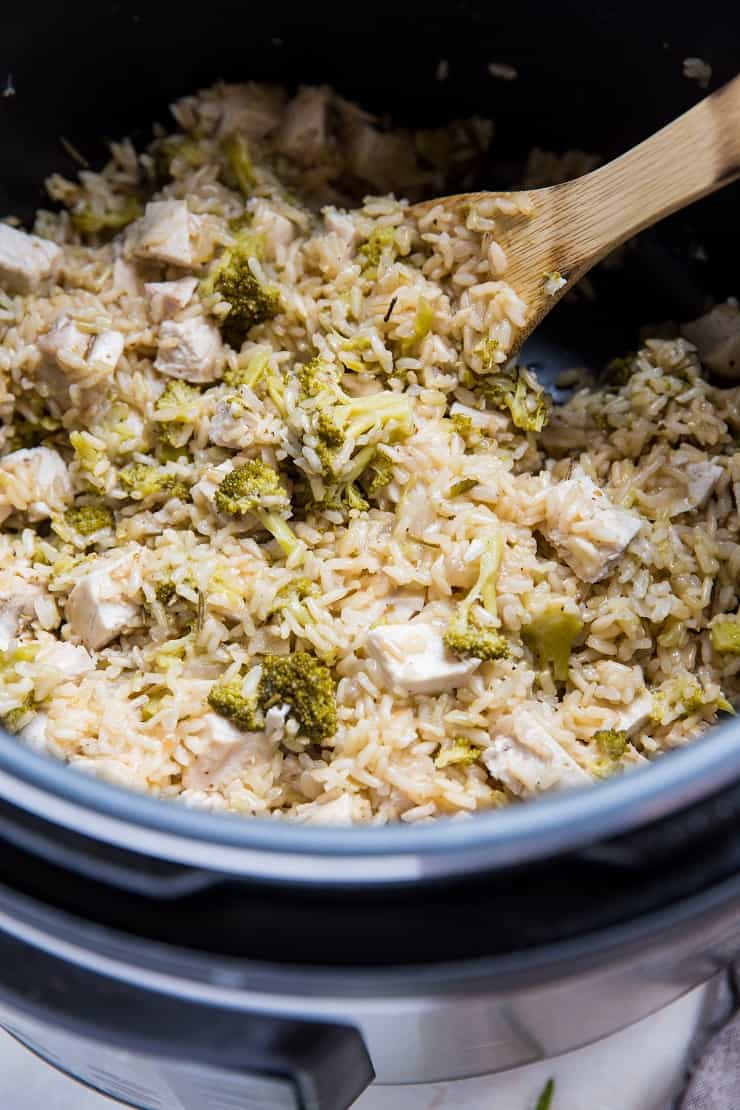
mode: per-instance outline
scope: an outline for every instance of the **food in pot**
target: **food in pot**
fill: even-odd
[[[323,823],[415,821],[488,809],[622,773],[695,738],[737,699],[740,690],[739,389],[709,384],[700,361],[731,378],[740,335],[738,304],[729,302],[673,338],[655,338],[612,364],[603,385],[580,388],[566,405],[554,407],[532,371],[507,359],[525,306],[506,280],[506,256],[495,239],[502,201],[471,204],[459,223],[437,208],[416,220],[395,196],[432,196],[465,183],[490,139],[490,126],[476,119],[432,132],[386,132],[368,115],[324,88],[305,88],[292,98],[278,87],[218,85],[175,105],[176,133],[160,132],[145,152],[116,142],[105,170],[48,182],[61,211],[38,213],[33,233],[0,224],[0,715],[22,740],[100,778],[214,810]]]

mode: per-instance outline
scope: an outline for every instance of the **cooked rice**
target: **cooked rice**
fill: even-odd
[[[684,339],[653,339],[615,369],[624,384],[581,390],[539,432],[519,430],[505,408],[487,408],[477,385],[504,365],[527,308],[505,280],[506,258],[496,240],[498,201],[471,207],[462,225],[438,208],[417,222],[391,193],[432,196],[465,177],[490,138],[490,126],[479,119],[420,134],[382,132],[370,116],[324,89],[303,89],[290,101],[281,88],[255,85],[216,87],[173,106],[179,132],[138,155],[129,142],[114,143],[106,169],[48,182],[60,212],[39,211],[34,231],[62,248],[61,268],[35,292],[0,296],[0,444],[3,455],[34,442],[57,451],[68,467],[43,501],[25,457],[0,469],[0,559],[1,715],[27,742],[101,778],[210,809],[326,823],[412,821],[473,812],[623,771],[694,739],[740,692],[740,655],[713,650],[712,623],[739,608],[740,389],[716,389],[703,378],[696,348]],[[254,515],[226,517],[216,511],[213,492],[233,464],[259,458],[276,469],[289,492],[303,474],[321,486],[320,450],[294,371],[318,354],[325,364],[344,369],[344,390],[357,396],[385,389],[410,400],[414,430],[379,447],[393,478],[372,495],[359,479],[370,508],[301,510],[295,495],[290,525],[300,542],[287,558]],[[143,285],[204,275],[247,226],[262,244],[253,275],[280,290],[278,314],[253,328],[240,350],[223,344],[187,415],[155,404],[172,378],[154,368],[173,345],[176,325],[223,323],[231,305],[203,286],[174,311]],[[476,619],[506,637],[509,656],[471,664],[450,690],[411,694],[393,686],[368,637],[392,624],[443,630],[476,580],[489,542],[500,544],[495,609],[475,606]],[[224,731],[207,700],[214,683],[235,680],[253,694],[264,655],[308,650],[333,668],[339,727],[322,745],[305,741],[288,713],[253,732]],[[179,267],[142,257],[146,225],[141,217],[113,235],[75,230],[126,212],[132,198],[187,201],[193,262]],[[123,610],[124,632],[86,654],[69,623],[75,585],[101,566]],[[554,608],[580,623],[564,673],[532,652],[531,626]],[[134,500],[121,473],[137,461],[162,468],[170,495]],[[225,383],[261,355],[289,401],[286,413],[267,389]],[[246,199],[224,160],[225,140],[246,136],[254,166]],[[64,514],[72,498],[113,514],[113,524],[84,537]],[[84,338],[54,361],[52,327],[64,314]],[[115,369],[89,353],[91,336],[121,336]],[[529,180],[548,180],[556,171],[552,156],[535,154]],[[624,548],[608,532],[614,520],[636,532]],[[593,483],[606,496],[596,525],[589,515]],[[287,586],[301,578],[307,597],[282,605]],[[392,246],[373,260],[364,248],[373,234]],[[604,729],[621,734],[618,755],[605,749]],[[536,382],[524,372],[520,382],[536,397]],[[59,642],[79,648],[59,662]]]

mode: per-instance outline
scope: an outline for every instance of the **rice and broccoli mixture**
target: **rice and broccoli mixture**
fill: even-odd
[[[622,772],[698,736],[740,693],[739,388],[708,385],[696,346],[684,337],[654,339],[613,365],[605,387],[580,389],[569,403],[555,409],[531,372],[506,360],[526,307],[506,281],[506,256],[495,238],[499,219],[528,219],[500,201],[469,206],[457,221],[436,208],[416,220],[392,194],[433,196],[461,182],[490,139],[490,126],[476,119],[434,132],[392,132],[328,90],[221,85],[175,104],[176,133],[159,132],[144,154],[120,142],[104,171],[47,183],[61,210],[39,212],[33,234],[0,223],[0,716],[22,740],[100,778],[211,809],[323,823],[413,821],[495,807]],[[693,327],[702,358],[732,364],[740,346],[737,304],[729,301]]]

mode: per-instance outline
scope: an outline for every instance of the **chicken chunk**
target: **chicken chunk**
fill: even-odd
[[[653,707],[653,697],[646,692],[637,696],[629,705],[622,708],[616,712],[614,722],[612,726],[615,730],[626,733],[628,736],[632,736],[645,726],[650,718]]]
[[[352,794],[344,794],[327,802],[318,801],[310,802],[295,806],[295,820],[301,823],[329,826],[352,825],[354,817],[354,806]]]
[[[522,796],[587,785],[592,779],[563,748],[551,734],[551,730],[530,709],[520,708],[512,715],[512,736],[499,735],[481,757],[491,776],[499,781],[514,794]]]
[[[143,259],[154,260],[181,267],[189,267],[199,262],[197,242],[201,219],[191,213],[184,201],[174,200],[150,201],[138,226],[138,240],[134,252]]]
[[[114,372],[124,348],[124,337],[119,331],[105,330],[97,334],[85,332],[65,314],[61,314],[47,332],[39,338],[39,342],[42,358],[37,370],[37,380],[45,386],[48,393],[63,407],[69,403],[69,385],[75,383],[86,389],[92,388]]]
[[[584,581],[594,583],[605,577],[619,560],[641,528],[641,520],[637,515],[614,505],[603,491],[578,467],[569,479],[553,484],[547,492],[544,524],[540,526],[545,536],[578,577]]]
[[[43,446],[14,451],[0,461],[0,524],[14,511],[24,512],[31,522],[51,517],[56,512],[62,510],[72,497],[72,487],[66,464],[57,451]]]
[[[181,322],[167,320],[161,325],[159,347],[154,369],[169,376],[197,383],[211,381],[218,377],[220,369],[219,361],[222,350],[220,335],[217,328],[201,318],[190,318]]]
[[[0,652],[6,652],[19,633],[24,619],[33,617],[36,610],[36,602],[42,597],[44,592],[41,587],[16,578],[12,587],[6,586],[2,591],[0,603]]]
[[[304,165],[309,165],[319,160],[326,149],[328,118],[327,118],[330,93],[327,87],[303,87],[286,107],[281,127],[277,137],[277,146],[279,150]]]
[[[94,662],[85,647],[61,641],[52,641],[43,645],[36,656],[35,664],[52,668],[60,673],[62,677],[66,679],[78,677],[94,668]]]
[[[688,507],[692,509],[703,508],[711,495],[717,482],[724,472],[721,467],[709,462],[697,462],[686,465],[685,472],[688,482],[688,490],[687,497]]]
[[[89,572],[79,579],[71,591],[66,604],[65,614],[72,632],[91,650],[99,650],[108,644],[135,621],[140,607],[132,601],[140,587],[140,575],[136,552],[124,551],[114,555],[97,557]]]
[[[23,294],[35,291],[43,279],[53,274],[57,268],[62,256],[62,250],[58,245],[48,240],[29,234],[0,222],[0,287],[10,292]]]
[[[459,660],[448,651],[443,642],[442,630],[429,623],[420,622],[382,625],[370,631],[367,638],[367,649],[379,664],[386,680],[392,686],[411,694],[435,694],[450,690],[462,685],[467,677],[480,665],[480,661],[475,659]]]
[[[270,759],[274,751],[275,743],[263,733],[245,733],[216,713],[208,713],[201,718],[199,731],[196,737],[189,738],[188,745],[192,750],[199,749],[194,760],[183,772],[183,784],[186,789],[203,790],[221,786],[238,778],[243,767],[265,762]]]
[[[152,282],[145,283],[145,291],[150,300],[152,316],[157,322],[174,315],[189,303],[198,284],[197,277],[185,277],[176,281]]]
[[[719,376],[730,379],[740,379],[740,306],[736,300],[731,299],[726,302],[716,306],[705,315],[683,326],[681,332],[683,336],[697,347],[702,363]]]

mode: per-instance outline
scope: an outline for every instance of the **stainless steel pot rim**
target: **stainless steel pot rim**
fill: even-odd
[[[679,812],[740,780],[740,718],[722,722],[685,749],[667,754],[653,765],[603,783],[596,788],[570,792],[498,811],[476,814],[472,819],[444,818],[425,824],[325,828],[272,819],[213,814],[132,792],[89,777],[0,733],[0,798],[43,819],[108,844],[191,867],[206,868],[238,876],[286,882],[368,884],[460,877],[547,858],[620,834]]]

